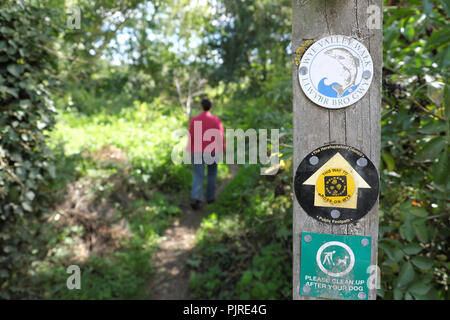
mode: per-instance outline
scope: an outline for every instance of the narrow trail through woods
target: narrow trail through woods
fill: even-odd
[[[160,300],[173,300],[190,299],[189,284],[189,279],[190,275],[187,263],[192,250],[195,246],[195,236],[202,220],[207,212],[205,204],[200,210],[193,210],[189,207],[180,208],[185,212],[181,218],[175,221],[173,225],[166,230],[159,245],[159,249],[153,258],[153,262],[156,268],[156,273],[150,282],[149,295],[151,299]],[[228,177],[218,182],[217,191],[217,198],[219,198],[221,192],[224,188],[235,176],[240,168],[236,165],[230,165]]]

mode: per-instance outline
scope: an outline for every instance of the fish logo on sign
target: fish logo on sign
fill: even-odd
[[[323,222],[338,224],[348,223],[359,219],[369,212],[378,199],[379,183],[378,172],[373,164],[361,151],[346,145],[327,145],[314,150],[303,159],[297,169],[294,184],[296,198],[307,214]]]
[[[318,85],[318,91],[322,94],[328,97],[335,98],[346,96],[358,88],[360,81],[357,83],[356,81],[359,74],[358,72],[361,68],[359,59],[351,53],[348,49],[340,48],[336,48],[325,51],[324,55],[332,59],[337,68],[333,69],[326,69],[324,75],[322,75]],[[319,64],[320,60],[318,60]]]
[[[343,108],[355,103],[363,97],[368,90],[372,81],[373,65],[370,54],[365,46],[357,40],[347,36],[339,35],[334,35],[319,40],[307,49],[302,58],[299,65],[299,82],[306,96],[315,103],[323,107],[334,109]]]

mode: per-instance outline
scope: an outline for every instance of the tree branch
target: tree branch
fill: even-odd
[[[437,115],[423,106],[416,100],[411,97],[406,97],[407,100],[415,105],[428,114],[432,115],[432,116],[437,118],[443,121],[445,121],[445,119]]]

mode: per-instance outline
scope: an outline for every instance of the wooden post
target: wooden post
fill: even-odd
[[[293,85],[294,166],[294,172],[304,157],[314,149],[327,144],[344,144],[349,145],[360,150],[370,158],[379,169],[381,127],[380,116],[381,97],[382,43],[383,38],[381,29],[369,29],[367,22],[370,16],[370,6],[377,6],[382,16],[382,0],[293,0],[293,12],[292,47],[294,52],[307,40],[312,39],[317,40],[330,35],[345,35],[353,37],[365,45],[372,56],[374,72],[372,83],[370,89],[360,101],[343,109],[331,110],[316,105],[307,98],[300,87],[298,77],[298,68],[293,61],[292,73]],[[315,299],[299,294],[300,276],[300,249],[301,232],[312,232],[345,235],[364,235],[372,237],[372,246],[371,265],[377,265],[378,209],[378,201],[368,214],[356,222],[345,225],[333,225],[320,222],[307,215],[294,196],[293,253],[293,300]],[[370,290],[369,299],[376,299],[376,294],[375,290]]]

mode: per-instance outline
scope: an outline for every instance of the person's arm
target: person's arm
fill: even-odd
[[[193,152],[193,149],[192,151],[194,140],[193,142],[194,128],[193,118],[191,118],[189,128],[189,136],[187,148],[188,152]]]
[[[219,130],[222,137],[222,149],[223,153],[225,153],[226,147],[226,142],[224,130],[222,123],[219,118]]]

